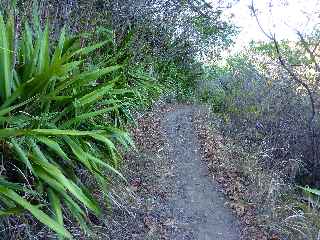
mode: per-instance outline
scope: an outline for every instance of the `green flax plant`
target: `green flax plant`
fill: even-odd
[[[93,196],[93,191],[102,191],[106,198],[108,194],[108,180],[111,175],[124,179],[118,169],[121,158],[118,147],[133,148],[133,143],[123,127],[115,122],[122,118],[119,110],[127,108],[134,102],[137,95],[133,90],[124,89],[126,85],[117,83],[122,79],[123,65],[107,63],[89,70],[85,67],[87,56],[98,49],[107,46],[111,39],[86,47],[81,47],[79,36],[69,37],[64,28],[56,42],[50,41],[50,32],[48,24],[44,29],[33,30],[26,22],[18,42],[15,38],[13,17],[5,19],[0,15],[0,137],[2,164],[2,170],[0,174],[0,215],[5,216],[29,212],[37,219],[57,233],[62,238],[73,238],[65,226],[65,215],[70,213],[85,230],[89,212],[98,216],[101,212],[101,207]],[[95,180],[97,189],[89,189],[79,175],[79,170],[84,170]]]

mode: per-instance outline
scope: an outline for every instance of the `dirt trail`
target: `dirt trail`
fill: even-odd
[[[240,233],[237,222],[229,210],[224,207],[224,198],[222,193],[218,191],[218,187],[208,175],[208,171],[205,163],[201,161],[200,148],[197,138],[192,125],[192,117],[197,108],[190,106],[179,106],[168,112],[162,122],[162,126],[166,133],[169,144],[169,158],[172,164],[171,168],[173,176],[170,178],[166,178],[167,185],[172,187],[172,195],[167,199],[166,204],[172,210],[170,211],[175,222],[175,230],[170,233],[168,239],[177,240],[193,239],[198,240],[235,240],[240,238]]]
[[[140,151],[126,156],[126,172],[135,200],[130,198],[122,206],[128,206],[127,211],[120,207],[115,206],[111,215],[107,215],[107,221],[102,230],[107,239],[120,240],[240,240],[240,231],[237,222],[230,209],[224,207],[225,199],[210,175],[207,168],[207,163],[201,159],[200,143],[197,138],[197,133],[194,129],[193,118],[199,110],[196,106],[188,105],[161,105],[148,112],[139,118],[139,127],[134,129],[133,135]],[[120,197],[119,200],[126,199]]]

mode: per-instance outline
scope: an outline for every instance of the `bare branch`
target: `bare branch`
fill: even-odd
[[[284,60],[281,53],[279,44],[276,38],[275,34],[267,34],[260,23],[257,13],[254,7],[254,3],[253,0],[252,1],[251,9],[256,20],[259,26],[259,27],[266,37],[270,39],[274,44],[279,62],[280,62],[280,64],[293,80],[300,85],[306,90],[310,100],[311,110],[311,115],[309,121],[309,128],[311,132],[312,130],[312,126],[315,116],[316,112],[315,111],[315,101],[312,92],[307,83],[306,83],[299,78]]]
[[[318,75],[317,78],[319,80],[320,65],[318,63],[315,56],[313,51],[311,51],[310,47],[309,49],[309,45],[304,38],[301,32],[297,31],[297,35],[298,35],[302,44],[304,48],[308,53],[311,59],[315,66],[315,69]]]
[[[319,40],[312,51],[312,52],[314,55],[317,49],[320,44],[320,42]]]
[[[255,18],[258,25],[258,26],[262,32],[269,40],[273,41],[273,37],[271,33],[269,34],[264,30],[259,20],[257,13],[257,11],[254,6],[254,1],[252,0],[251,5],[250,7],[249,7],[253,14]]]

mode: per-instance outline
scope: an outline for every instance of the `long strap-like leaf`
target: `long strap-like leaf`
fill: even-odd
[[[0,186],[0,194],[2,194],[16,203],[26,209],[35,217],[41,222],[59,234],[69,239],[73,239],[71,235],[62,225],[55,221],[51,218],[45,213],[35,206],[31,204],[26,200],[22,198],[22,197],[12,190],[4,187]]]
[[[8,36],[8,32],[7,27],[5,23],[1,14],[0,15],[0,96],[3,102],[4,101],[11,95],[12,79],[13,81],[12,74],[12,49],[10,48],[11,44],[9,41],[10,41],[10,36]]]

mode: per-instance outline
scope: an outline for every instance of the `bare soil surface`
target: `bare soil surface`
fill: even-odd
[[[203,161],[201,161],[200,146],[195,132],[192,125],[193,114],[198,109],[188,106],[179,106],[168,113],[163,121],[163,126],[166,131],[167,138],[170,144],[169,157],[172,162],[172,168],[174,171],[173,177],[167,179],[168,183],[174,190],[168,202],[172,209],[171,213],[177,222],[178,231],[172,233],[169,239],[183,240],[181,239],[217,240],[234,240],[239,239],[240,233],[238,225],[234,217],[229,210],[224,207],[224,197],[213,180],[209,176],[207,167]]]
[[[225,207],[226,201],[222,192],[209,173],[207,163],[202,160],[199,141],[192,122],[195,114],[200,108],[190,105],[171,105],[167,106],[155,106],[154,110],[141,116],[138,123],[139,127],[132,131],[140,153],[134,154],[128,154],[125,161],[125,168],[131,170],[126,173],[129,179],[130,188],[135,197],[130,203],[130,208],[116,208],[108,218],[109,224],[104,230],[104,235],[112,239],[128,239],[145,240],[152,239],[175,240],[233,240],[240,239],[240,229],[239,224],[229,208]]]

